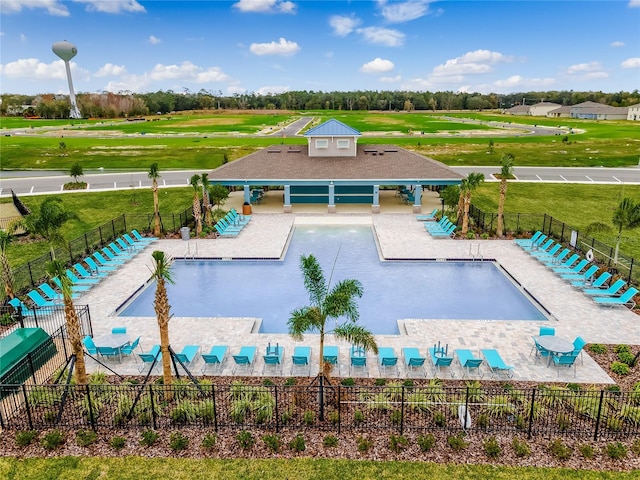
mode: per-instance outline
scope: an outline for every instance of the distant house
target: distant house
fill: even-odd
[[[629,107],[628,106],[627,120],[634,121],[640,121],[640,104],[636,104]]]
[[[510,108],[505,111],[506,114],[515,115],[530,115],[530,106],[526,105],[517,105],[515,106]]]
[[[614,107],[594,102],[588,101],[572,106],[570,112],[570,117],[572,118],[596,120],[626,120],[628,116],[628,107]]]
[[[561,105],[556,103],[548,102],[540,102],[530,106],[529,109],[529,115],[534,116],[546,116],[551,111],[561,107]]]
[[[310,157],[333,157],[337,156],[346,157],[352,157],[356,156],[357,150],[357,139],[362,135],[359,131],[335,119],[331,119],[311,129],[304,134],[308,141],[308,151]]]
[[[547,117],[552,118],[570,118],[571,114],[571,106],[564,106],[551,110],[547,113]]]

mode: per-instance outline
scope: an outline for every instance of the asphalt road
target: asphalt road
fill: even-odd
[[[640,185],[640,167],[630,168],[596,168],[534,167],[514,167],[516,179],[512,181],[542,183],[621,184]],[[28,172],[29,176],[18,177],[19,172],[12,172],[12,177],[4,174],[10,172],[0,172],[0,196],[10,196],[10,189],[19,195],[29,195],[62,192],[62,186],[70,180],[70,175],[53,172]],[[128,173],[106,173],[86,174],[81,179],[89,184],[89,191],[97,191],[117,189],[150,188],[151,184],[146,172]],[[160,187],[169,187],[188,186],[190,177],[195,173],[203,173],[199,171],[189,170],[185,171],[161,171]],[[479,172],[484,173],[486,181],[499,181],[492,176],[500,171],[500,167],[452,167],[464,176],[470,172]],[[35,173],[43,176],[31,176]]]

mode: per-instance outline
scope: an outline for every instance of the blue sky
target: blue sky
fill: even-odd
[[[227,95],[251,92],[262,94],[293,90],[338,91],[369,90],[460,91],[488,93],[559,90],[618,92],[640,89],[640,0],[572,1],[542,0],[477,1],[386,0],[370,1],[250,0],[229,1],[57,0],[0,0],[0,93],[68,93],[64,64],[52,53],[51,44],[64,39],[76,45],[78,53],[71,63],[75,92],[125,91],[142,92],[166,90],[198,92],[202,89]]]

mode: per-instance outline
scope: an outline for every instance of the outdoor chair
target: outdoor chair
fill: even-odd
[[[480,368],[483,362],[481,358],[476,357],[471,350],[467,349],[457,349],[454,351],[458,360],[462,373],[466,372],[467,376],[471,376],[472,371],[479,372],[480,378],[484,377]]]
[[[597,289],[599,288],[591,289],[587,289],[583,290],[583,293],[592,297],[597,296],[613,296],[617,294],[627,283],[624,279],[618,279],[611,285],[605,289]]]
[[[311,347],[307,346],[297,346],[294,348],[294,352],[292,356],[292,363],[291,374],[293,374],[295,368],[303,369],[307,369],[307,375],[310,376],[310,372],[311,368],[310,363],[311,351]]]
[[[339,369],[340,371],[339,362],[339,346],[329,346],[325,345],[323,348],[323,363],[329,363],[332,367],[337,369],[336,375],[339,375]]]
[[[497,375],[504,374],[510,379],[513,375],[514,366],[506,365],[499,353],[496,349],[482,349],[481,352],[485,359],[491,371],[492,378]]]
[[[542,234],[542,232],[538,230],[533,234],[531,238],[515,239],[514,242],[515,243],[520,246],[529,246],[533,244]]]
[[[93,339],[89,336],[85,336],[83,339],[83,344],[87,353],[95,357],[98,353],[97,348],[93,341]]]
[[[577,355],[571,354],[566,354],[562,355],[562,354],[553,355],[552,358],[555,365],[559,367],[566,367],[570,368],[573,367],[574,373],[574,379],[576,375],[576,365]],[[558,368],[558,377],[560,374],[560,368]]]
[[[396,378],[399,374],[398,365],[397,366],[398,359],[397,355],[392,347],[378,347],[378,354],[380,373],[384,371],[386,372],[387,368],[391,368],[394,370]]]
[[[421,221],[427,221],[434,220],[437,213],[439,211],[436,207],[433,211],[428,214],[416,215],[416,220]]]
[[[111,331],[112,334],[117,335],[122,335],[127,333],[127,331],[126,327],[113,327]]]
[[[140,337],[137,337],[134,341],[134,342],[127,344],[120,348],[120,352],[122,356],[123,355],[131,356],[135,350],[135,349],[139,347]],[[135,359],[137,363],[137,360],[135,356],[134,357],[134,361]]]
[[[149,243],[151,243],[158,239],[155,237],[143,237],[136,229],[132,229],[131,233],[137,241]]]
[[[262,373],[264,373],[267,368],[273,368],[275,374],[279,369],[282,374],[283,370],[283,363],[284,347],[277,344],[273,347],[269,344],[266,348],[266,354],[262,356],[264,363]]]
[[[591,288],[603,288],[605,284],[612,276],[611,272],[605,271],[592,282],[588,281],[591,279],[585,279],[573,281],[571,282],[572,286],[582,289]]]
[[[366,376],[367,372],[367,360],[366,351],[361,347],[353,345],[350,352],[350,363],[349,372],[351,376],[353,369],[361,369]]]
[[[45,296],[48,301],[57,302],[62,302],[63,298],[62,294],[56,291],[47,283],[40,284],[38,287]],[[78,293],[72,293],[72,298],[75,299],[79,297]]]
[[[408,374],[414,370],[422,371],[422,376],[426,376],[424,365],[425,361],[425,357],[421,356],[418,349],[414,347],[403,347],[402,350],[405,361],[405,365],[407,368]]]
[[[102,265],[98,265],[94,259],[90,257],[86,257],[84,260],[90,269],[92,275],[99,275],[106,272],[107,274],[117,270],[117,266]]]
[[[106,347],[101,347],[99,346],[95,348],[97,348],[97,352],[100,357],[105,358],[118,358],[119,362],[121,359],[120,348]]]
[[[202,370],[203,375],[208,366],[211,365],[214,371],[217,370],[221,372],[228,348],[225,344],[224,346],[213,346],[208,354],[202,354],[202,356],[204,363]]]
[[[72,280],[72,286],[71,288],[73,293],[78,293],[85,292],[91,289],[93,285],[74,285]],[[61,291],[62,289],[62,284],[61,280],[57,277],[53,277],[51,280]]]
[[[200,351],[200,346],[196,345],[187,345],[178,353],[174,354],[175,358],[180,362],[186,367],[190,366],[194,361],[197,355]]]
[[[428,348],[434,369],[435,375],[437,376],[441,373],[443,368],[448,368],[450,373],[451,377],[455,376],[452,368],[451,369],[453,358],[449,356],[446,348],[435,346]]]
[[[139,353],[138,358],[142,361],[139,371],[142,372],[147,364],[151,368],[156,367],[160,365],[162,357],[161,349],[160,345],[154,345],[148,353]]]
[[[32,300],[37,307],[52,307],[57,304],[52,301],[47,301],[40,293],[35,290],[30,290],[32,291],[27,292],[27,296]]]
[[[101,279],[107,277],[109,272],[106,270],[102,272],[96,271],[97,272],[92,272],[88,270],[80,263],[76,263],[73,267],[75,271],[80,279],[94,279],[96,278]]]
[[[251,373],[253,369],[254,364],[254,360],[255,354],[257,347],[253,346],[243,346],[237,355],[232,355],[235,363],[232,373],[233,375],[238,368],[243,368],[247,373]]]
[[[618,297],[593,297],[594,302],[599,305],[608,306],[625,306],[633,310],[636,304],[636,303],[632,298],[638,293],[638,289],[631,287],[620,296]]]

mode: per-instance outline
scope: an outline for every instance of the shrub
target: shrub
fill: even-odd
[[[147,447],[151,447],[158,440],[159,436],[159,434],[153,430],[147,429],[141,433],[141,437],[140,444]]]
[[[193,422],[197,417],[197,413],[198,411],[195,405],[189,400],[182,400],[177,403],[175,408],[171,411],[170,416],[172,421],[176,423],[183,424]]]
[[[297,434],[289,443],[289,447],[292,451],[297,452],[301,452],[305,451],[306,447],[305,441],[303,436],[301,434]]]
[[[434,421],[436,425],[440,427],[444,427],[446,423],[446,417],[444,413],[440,411],[436,411],[435,413],[434,411]]]
[[[242,430],[236,435],[236,439],[241,447],[246,450],[252,448],[255,442],[255,441],[250,431]]]
[[[528,444],[524,440],[520,440],[518,437],[514,437],[512,441],[512,447],[516,456],[519,457],[527,457],[531,454],[531,450]]]
[[[495,437],[491,436],[483,442],[483,447],[487,456],[490,458],[495,458],[499,456],[501,452],[501,448],[499,443]]]
[[[618,441],[619,442],[610,443],[607,445],[605,450],[608,457],[615,460],[623,459],[627,457],[627,450],[626,446],[622,443]]]
[[[403,384],[404,387],[413,388],[414,386],[414,381],[410,379],[406,379],[408,380],[404,380],[402,384]]]
[[[436,441],[434,435],[430,433],[426,435],[418,435],[417,442],[421,451],[423,452],[427,452],[434,448]]]
[[[574,392],[579,392],[581,388],[579,387],[581,386],[575,383],[568,383],[566,386],[567,389]]]
[[[589,346],[590,353],[591,352],[595,354],[602,354],[607,353],[607,347],[601,344],[593,344]]]
[[[282,441],[279,435],[268,434],[262,437],[263,442],[274,452],[276,453],[280,451],[282,445]]]
[[[116,450],[120,450],[125,447],[126,443],[126,439],[124,437],[120,436],[114,436],[114,437],[110,439],[109,443],[112,448]]]
[[[455,451],[460,451],[465,450],[468,446],[468,444],[461,435],[452,435],[447,438],[447,442],[450,447]]]
[[[571,457],[572,449],[565,445],[561,439],[557,439],[550,442],[548,449],[551,454],[560,460],[565,460]]]
[[[64,442],[64,437],[63,433],[58,430],[54,430],[46,434],[45,434],[41,440],[41,444],[44,448],[48,450],[52,450],[56,448]]]
[[[635,357],[632,353],[628,352],[620,352],[618,355],[618,360],[619,358],[620,362],[624,363],[630,367],[632,367],[635,360]]]
[[[374,385],[377,386],[382,386],[386,385],[386,379],[382,378],[378,378],[374,381]]]
[[[307,425],[313,425],[315,421],[315,413],[312,411],[305,411],[303,415],[303,422]]]
[[[274,386],[274,382],[271,379],[265,378],[262,383],[264,387]]]
[[[408,445],[408,440],[405,436],[401,435],[395,435],[391,434],[389,438],[389,446],[390,450],[396,453],[399,453],[405,449]]]
[[[97,433],[91,430],[86,430],[82,429],[77,431],[76,436],[76,444],[81,447],[86,447],[96,442],[98,437]]]
[[[333,435],[326,435],[323,439],[323,446],[326,447],[330,448],[337,447],[338,443],[338,438]]]
[[[469,232],[466,234],[466,238],[471,240],[476,238],[476,236],[474,232]]]
[[[390,415],[390,420],[392,424],[396,425],[400,425],[402,422],[402,412],[399,410],[394,410]]]
[[[630,448],[633,453],[637,455],[640,455],[640,439],[635,439],[637,440],[634,440]]]
[[[203,438],[202,442],[201,444],[202,448],[210,450],[213,449],[217,441],[217,435],[214,433],[207,433]]]
[[[329,412],[328,416],[328,420],[333,424],[338,424],[340,420],[340,416],[338,411],[336,410],[332,410],[334,411]]]
[[[288,377],[284,383],[284,386],[292,386],[296,385],[296,379],[293,377]]]
[[[613,352],[619,354],[623,352],[630,353],[631,351],[629,346],[624,344],[619,344],[621,345],[616,345],[613,350],[615,351]]]
[[[489,417],[486,413],[482,413],[477,416],[476,420],[476,424],[478,428],[482,429],[486,429],[489,425]]]
[[[367,453],[373,444],[373,441],[369,439],[362,436],[358,436],[356,441],[357,443],[357,450],[362,453]]]
[[[355,424],[359,424],[363,422],[365,418],[363,412],[359,410],[355,410],[354,413],[354,422]]]
[[[566,414],[561,413],[557,416],[556,420],[558,427],[561,431],[563,431],[567,429],[571,426],[571,418]]]
[[[611,371],[619,375],[628,375],[630,372],[630,367],[625,363],[620,362],[618,361],[614,361],[611,365]]]
[[[579,445],[578,449],[583,458],[588,459],[590,459],[594,457],[595,453],[594,448],[589,444],[583,444]]]
[[[187,448],[189,444],[189,439],[185,436],[179,431],[171,433],[170,437],[169,446],[173,451],[179,451],[183,450]]]
[[[18,446],[25,447],[29,445],[36,439],[38,435],[38,431],[20,431],[16,433],[16,443]]]
[[[346,378],[341,381],[341,385],[349,387],[355,385],[355,381],[353,378],[347,377],[349,378]]]

